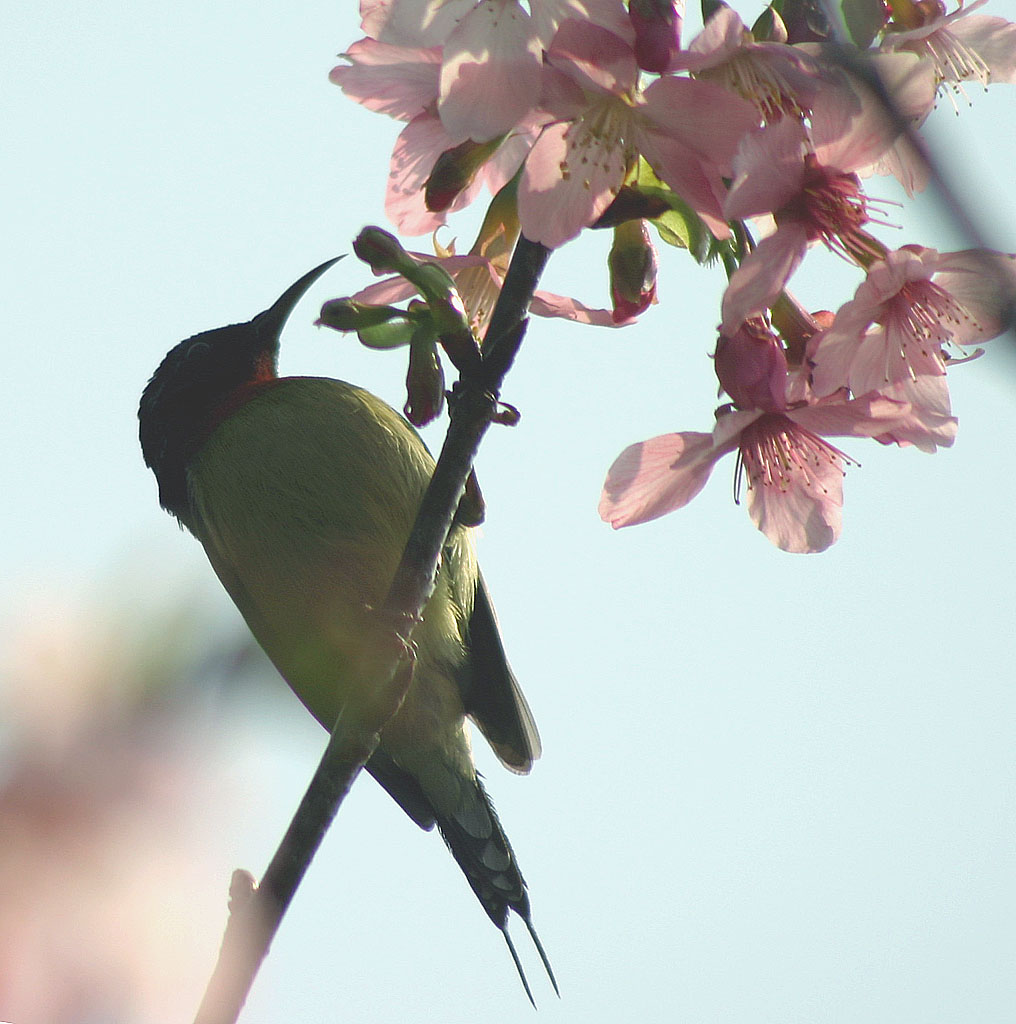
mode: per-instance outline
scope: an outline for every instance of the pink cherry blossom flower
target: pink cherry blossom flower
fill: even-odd
[[[437,263],[443,266],[454,279],[476,337],[484,334],[503,282],[505,270],[501,263],[478,254],[431,256],[421,253],[409,253],[423,263]],[[537,316],[566,319],[574,322],[609,327],[624,326],[615,322],[611,310],[591,308],[573,298],[537,290],[530,305],[530,312]],[[366,287],[351,297],[352,301],[367,305],[388,305],[398,303],[417,295],[417,289],[403,277],[396,275],[384,279]]]
[[[1016,81],[1016,25],[1001,18],[972,14],[988,0],[976,0],[965,8],[962,0],[951,14],[946,14],[945,4],[938,0],[928,3],[916,3],[912,0],[898,0],[894,5],[894,20],[881,45],[887,49],[910,50],[930,62],[933,67],[937,83],[948,83],[960,88],[966,81],[979,81],[985,88],[991,83]]]
[[[476,4],[476,0],[444,0],[440,4],[425,0],[360,0],[361,27],[366,35],[380,42],[410,47],[440,47],[457,25]]]
[[[871,53],[866,60],[869,71],[878,77],[882,86],[892,99],[894,112],[916,131],[934,108],[937,84],[931,65],[913,52]],[[875,174],[893,174],[911,197],[925,187],[929,172],[926,160],[911,144],[909,132],[897,135],[898,129],[893,116],[884,110],[881,98],[874,96],[865,84],[840,68],[837,74],[849,83],[865,106],[874,106],[874,110],[864,115],[877,133],[884,133],[886,148],[870,166],[857,168],[858,176],[865,177]],[[822,47],[803,46],[803,49],[821,51]]]
[[[945,345],[967,346],[992,339],[1005,330],[1016,296],[1016,263],[1012,256],[980,250],[945,253],[909,244],[872,264],[853,298],[840,308],[831,327],[815,339],[813,383],[816,393],[822,396],[847,385],[856,396],[872,391],[885,391],[886,385],[946,373]],[[883,328],[878,333],[867,330],[875,322]]]
[[[379,41],[407,46],[441,47],[440,78],[437,110],[451,137],[483,142],[510,131],[533,111],[541,93],[542,55],[561,21],[570,16],[595,19],[630,38],[631,32],[619,0],[533,0],[528,10],[517,0],[446,0],[441,4],[409,0],[364,0],[361,7],[363,30]]]
[[[787,405],[788,363],[784,349],[779,340],[760,318],[751,318],[743,323],[731,337],[720,335],[714,357],[714,368],[721,387],[731,398],[735,406],[742,409],[758,408],[772,411],[782,409]]]
[[[785,118],[748,135],[742,142],[734,162],[735,178],[723,208],[728,219],[740,219],[773,213],[777,229],[747,255],[731,278],[722,301],[722,333],[730,335],[744,319],[768,309],[799,265],[809,246],[819,241],[846,258],[865,263],[882,255],[885,249],[862,228],[870,221],[871,205],[854,170],[871,165],[893,141],[885,117],[850,99],[850,93],[831,89],[820,92],[815,98],[810,133],[797,119]]]
[[[544,129],[527,160],[519,190],[519,209],[524,235],[551,248],[561,245],[597,219],[615,197],[640,152],[668,185],[696,210],[717,237],[730,236],[722,211],[722,175],[729,174],[739,139],[757,123],[757,115],[747,102],[712,84],[666,76],[655,81],[642,93],[637,92],[638,70],[631,44],[597,26],[571,20],[562,23],[548,52],[547,88],[541,105],[555,121]]]
[[[844,464],[850,458],[823,439],[822,435],[885,436],[905,423],[907,404],[876,396],[859,400],[837,400],[774,411],[760,409],[720,411],[712,434],[689,432],[664,435],[628,447],[609,469],[599,504],[599,515],[616,529],[652,520],[686,505],[702,489],[716,462],[728,453],[737,452],[736,474],[747,477],[749,517],[770,541],[783,550],[796,553],[821,552],[835,542],[841,531]]]
[[[790,394],[807,394],[798,374],[789,374],[781,344],[761,321],[752,321],[732,336],[720,338],[715,365],[722,384],[739,408],[721,407],[712,433],[687,432],[664,435],[628,447],[609,469],[599,504],[600,517],[616,528],[650,521],[686,505],[703,487],[718,459],[736,451],[735,499],[739,494],[742,475],[747,479],[749,515],[759,530],[783,550],[800,553],[824,550],[838,538],[841,528],[842,480],[848,456],[823,439],[823,434],[884,438],[887,442],[917,436],[912,411],[905,400],[873,395],[848,401],[845,391],[821,401],[787,401]]]

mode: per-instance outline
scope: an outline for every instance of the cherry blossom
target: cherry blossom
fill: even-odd
[[[782,550],[799,554],[824,550],[838,538],[841,528],[842,480],[849,457],[824,440],[824,436],[879,437],[888,443],[920,436],[919,425],[907,401],[878,395],[848,400],[844,390],[822,401],[787,401],[787,395],[801,393],[797,374],[789,374],[779,340],[759,320],[720,340],[717,350],[717,370],[721,383],[736,403],[719,409],[713,433],[685,432],[664,435],[627,447],[609,469],[599,504],[600,517],[616,528],[650,521],[686,505],[703,488],[717,460],[736,451],[735,495],[739,494],[742,473],[747,482],[749,515],[758,529]]]
[[[469,138],[481,142],[509,132],[535,108],[541,93],[542,56],[559,24],[569,16],[589,19],[631,39],[632,31],[619,0],[533,0],[528,11],[518,0],[447,0],[440,4],[406,0],[365,0],[361,5],[362,27],[368,35],[384,43],[441,48],[437,110],[448,133],[455,139]]]
[[[787,117],[744,138],[734,161],[735,178],[724,205],[724,214],[732,220],[772,213],[777,230],[757,244],[732,275],[722,303],[722,332],[730,335],[744,319],[767,309],[802,261],[808,247],[818,241],[847,258],[863,264],[881,256],[885,249],[863,229],[870,218],[870,203],[854,170],[871,165],[893,141],[884,117],[851,100],[847,94],[837,90],[824,90],[815,100],[811,131],[798,121]]]
[[[456,29],[484,0],[441,0],[440,4],[429,0],[360,0],[361,27],[366,35],[383,42],[411,46],[438,46],[444,44]],[[528,7],[535,29],[535,36],[546,49],[562,21],[572,18],[600,26],[631,41],[633,33],[624,5],[618,0],[529,0]],[[513,7],[524,14],[526,9],[514,2]]]
[[[628,447],[609,469],[599,505],[600,516],[616,528],[647,522],[686,505],[703,488],[716,462],[728,453],[737,452],[736,473],[747,478],[749,516],[760,531],[781,550],[797,553],[821,552],[835,542],[841,531],[842,481],[848,456],[824,440],[822,435],[891,436],[893,431],[903,431],[908,421],[907,404],[878,396],[855,400],[837,400],[774,411],[763,410],[720,410],[713,433],[686,432],[663,435]]]
[[[967,346],[991,339],[1004,331],[1016,294],[1016,264],[1012,256],[980,250],[946,253],[910,244],[888,254],[870,266],[854,297],[840,308],[831,327],[818,338],[814,353],[813,385],[818,394],[827,394],[846,384],[855,395],[880,390],[895,382],[945,374],[947,357],[943,346]],[[876,322],[883,328],[879,333],[867,331]]]
[[[470,345],[485,332],[518,237],[555,249],[594,225],[615,232],[608,262],[613,310],[592,309],[572,298],[536,292],[530,312],[605,326],[631,322],[657,299],[658,260],[647,228],[653,219],[664,242],[687,248],[699,262],[721,261],[728,275],[713,366],[730,404],[718,409],[713,431],[670,433],[627,448],[610,468],[600,502],[600,515],[616,528],[646,521],[688,504],[726,453],[735,453],[735,496],[744,486],[750,519],[777,547],[796,552],[825,550],[841,533],[842,477],[850,458],[827,439],[845,435],[928,452],[952,445],[956,432],[945,369],[1006,328],[1016,303],[1016,257],[979,250],[943,253],[914,244],[892,250],[873,234],[885,205],[865,192],[861,177],[893,173],[910,196],[924,187],[930,172],[917,131],[931,113],[941,84],[1016,82],[1016,24],[975,13],[987,0],[959,1],[949,14],[943,0],[893,0],[862,29],[880,41],[849,58],[820,31],[802,30],[794,4],[767,10],[751,30],[725,2],[702,4],[712,15],[684,51],[679,47],[685,0],[360,0],[364,39],[352,46],[330,78],[363,106],[405,122],[392,155],[385,205],[388,215],[405,235],[433,231],[487,188],[495,195],[471,253],[411,254],[398,269],[416,281],[414,261],[440,264],[453,278],[461,334]],[[817,242],[854,265],[865,276],[852,298],[824,297],[830,309],[809,314],[787,291],[788,281]],[[391,276],[357,293],[346,314],[397,329],[363,340],[392,348],[427,319],[421,309],[388,306],[413,298],[414,284]],[[448,337],[418,330],[415,368],[422,408],[432,410],[444,386],[430,371]]]
[[[686,0],[630,0],[628,12],[635,36],[634,50],[638,66],[646,71],[662,73],[667,70],[679,49]]]
[[[524,235],[551,248],[561,245],[597,219],[615,197],[640,152],[650,163],[658,175],[695,209],[718,238],[730,235],[721,208],[723,192],[722,175],[729,174],[739,139],[757,123],[757,116],[749,103],[712,84],[667,76],[656,80],[643,92],[637,92],[638,69],[632,47],[624,40],[596,26],[569,20],[561,26],[548,52],[548,87],[541,104],[554,119],[543,131],[527,159],[519,191],[519,209]]]
[[[484,141],[510,131],[536,107],[541,92],[542,50],[532,18],[515,0],[483,0],[466,14],[444,42],[437,112],[449,134]]]
[[[894,20],[882,43],[885,49],[909,50],[928,60],[933,67],[937,82],[960,86],[966,81],[979,81],[985,88],[992,82],[1016,83],[1016,25],[1001,18],[972,14],[988,0],[976,0],[965,8],[960,0],[956,9],[948,15],[942,0],[920,3],[915,0],[893,0]]]

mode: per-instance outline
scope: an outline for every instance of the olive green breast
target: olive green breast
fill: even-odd
[[[193,529],[216,571],[263,648],[315,716],[329,728],[353,684],[350,671],[365,636],[368,614],[384,600],[434,465],[419,436],[392,408],[368,392],[333,379],[284,378],[262,391],[220,424],[188,467]],[[414,636],[423,683],[444,663],[452,670],[464,657],[463,639],[476,583],[476,567],[470,540],[461,529],[449,548],[437,589]],[[445,712],[461,717],[461,707]]]

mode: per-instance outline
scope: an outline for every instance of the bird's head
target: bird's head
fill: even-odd
[[[337,261],[332,259],[315,268],[290,287],[272,306],[249,321],[200,333],[177,344],[164,358],[144,390],[139,406],[139,434],[144,460],[157,477],[161,505],[178,518],[184,518],[188,507],[186,467],[217,424],[248,396],[251,389],[275,379],[280,332],[296,304],[313,282]]]

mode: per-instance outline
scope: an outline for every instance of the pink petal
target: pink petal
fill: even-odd
[[[783,118],[775,123],[742,138],[733,165],[734,180],[724,206],[724,214],[731,220],[757,216],[780,209],[800,192],[804,173],[805,137],[800,124],[792,118]]]
[[[386,114],[396,119],[408,121],[434,103],[437,98],[441,51],[437,48],[427,50],[383,44],[373,39],[362,39],[353,44],[343,56],[351,62],[349,66],[339,66],[330,71],[329,80],[340,87],[347,96],[371,110]]]
[[[830,327],[819,335],[813,345],[813,362],[812,385],[815,394],[820,397],[830,395],[844,387],[848,387],[852,371],[859,357],[865,332],[872,322],[873,314],[865,307],[852,300],[842,306]],[[864,361],[867,373],[873,353],[867,352]],[[864,387],[859,393],[877,389],[877,387]]]
[[[550,64],[577,82],[583,89],[620,95],[628,95],[633,91],[638,77],[638,69],[631,45],[613,33],[596,25],[572,19],[562,22],[553,39],[546,56]]]
[[[458,23],[474,5],[475,0],[443,0],[439,3],[434,3],[429,0],[360,0],[361,27],[365,34],[386,43],[408,46],[437,46],[442,44]]]
[[[948,30],[961,44],[974,51],[986,65],[991,83],[1016,83],[1016,25],[1001,18],[984,15],[970,15],[953,21]]]
[[[720,240],[730,237],[730,229],[724,217],[722,207],[723,184],[718,170],[712,165],[702,160],[680,142],[658,131],[649,130],[641,133],[639,139],[642,154],[662,180],[698,213],[714,236]]]
[[[748,317],[760,314],[769,308],[803,259],[808,245],[806,229],[799,223],[791,221],[780,226],[774,234],[764,239],[743,261],[731,277],[723,297],[721,333],[731,335]]]
[[[913,145],[908,136],[900,136],[878,160],[867,168],[859,169],[858,173],[863,176],[872,174],[881,175],[892,175],[899,181],[909,198],[914,198],[915,194],[925,191],[931,173],[928,164],[921,152]]]
[[[611,310],[592,308],[587,306],[575,299],[543,291],[536,291],[530,304],[529,311],[534,315],[551,318],[561,318],[578,323],[615,328],[624,326],[635,321],[619,324],[614,321]]]
[[[910,408],[905,402],[893,399],[882,394],[870,393],[861,397],[845,401],[838,397],[786,411],[786,417],[816,435],[874,437],[905,424],[910,413]]]
[[[881,327],[866,332],[867,324],[854,330],[847,324],[838,326],[839,314],[833,327],[821,337],[815,352],[812,380],[814,392],[817,396],[831,395],[843,387],[849,387],[856,396],[883,390],[894,381],[910,377],[910,369],[907,359],[901,356],[898,345],[895,352]]]
[[[466,16],[449,37],[444,48],[444,62],[441,69],[438,112],[451,137],[484,141],[510,131],[538,103],[541,84],[542,50],[536,39],[529,15],[512,0],[484,0]]]
[[[979,15],[966,18],[954,24],[952,31],[957,38],[975,51],[988,66],[991,83],[1003,82],[1016,84],[1016,25],[1003,19]]]
[[[926,453],[934,453],[938,446],[949,447],[953,444],[958,430],[958,422],[951,412],[946,376],[922,377],[912,381],[908,379],[897,383],[884,390],[885,396],[908,404],[910,411],[905,420],[884,434],[875,436],[883,444],[894,443],[900,446],[914,446]]]
[[[634,42],[634,34],[625,6],[618,0],[539,0],[533,7],[533,17],[538,27],[538,35],[545,48],[549,47],[557,28],[567,19],[572,19],[604,28],[630,44]]]
[[[934,283],[948,292],[965,307],[971,318],[955,326],[953,337],[957,344],[963,345],[988,340],[997,336],[1008,327],[1013,314],[1016,301],[1016,256],[985,250],[972,249],[958,252],[942,254]]]
[[[827,549],[838,539],[842,529],[843,474],[842,465],[829,461],[815,464],[808,479],[796,473],[786,486],[758,483],[751,486],[748,493],[748,509],[750,517],[758,529],[777,547],[790,553],[816,553]]]
[[[597,219],[615,197],[622,183],[626,169],[626,154],[620,148],[608,145],[580,122],[560,123],[546,127],[528,157],[519,187],[518,208],[523,233],[531,240],[553,248],[561,245]]]
[[[734,158],[742,139],[758,125],[758,115],[754,107],[744,99],[712,83],[665,75],[653,82],[644,92],[644,107],[647,115],[658,129],[705,160],[715,164],[721,173],[729,176]]]
[[[678,55],[671,68],[672,71],[683,70],[697,72],[724,62],[743,47],[745,26],[739,15],[729,6],[723,5],[706,22],[703,28],[689,45],[687,51]]]
[[[846,173],[869,166],[881,157],[899,133],[877,98],[865,87],[848,85],[846,77],[842,86],[821,90],[813,101],[811,118],[813,147],[817,160],[821,165]]]
[[[368,286],[351,296],[351,300],[366,305],[390,305],[400,302],[417,294],[417,289],[406,279],[400,276],[392,276]]]
[[[649,521],[684,506],[701,490],[709,476],[718,453],[714,449],[711,435],[693,432],[664,435],[630,446],[615,461],[608,472],[598,509],[601,518],[616,529]]]
[[[444,223],[447,213],[432,213],[426,209],[423,188],[438,156],[454,145],[437,116],[426,113],[415,118],[403,129],[393,149],[385,203],[386,214],[401,233],[412,236],[431,232]],[[456,198],[449,210],[460,209],[473,200],[482,187],[482,181],[478,178]]]

